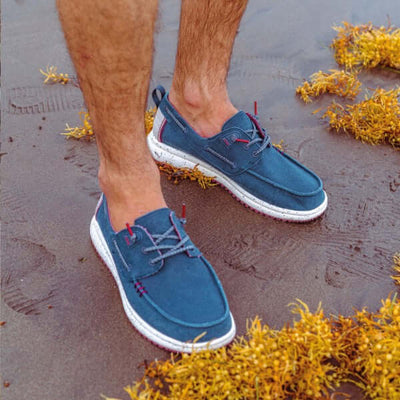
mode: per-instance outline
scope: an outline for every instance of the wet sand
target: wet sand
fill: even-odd
[[[393,252],[399,251],[400,189],[400,155],[389,146],[369,146],[342,134],[331,133],[312,111],[330,103],[329,97],[305,106],[294,94],[295,87],[313,72],[336,67],[329,45],[335,33],[330,27],[344,20],[357,24],[370,21],[378,25],[387,24],[387,14],[394,25],[400,26],[400,7],[396,0],[379,1],[365,0],[322,2],[315,0],[274,2],[258,0],[249,3],[236,41],[229,76],[230,96],[237,107],[251,111],[254,99],[258,101],[259,116],[276,144],[283,138],[286,151],[317,172],[324,181],[330,204],[325,216],[311,223],[298,225],[280,222],[257,214],[243,207],[221,188],[204,190],[194,183],[184,182],[177,186],[162,178],[162,184],[168,204],[178,212],[182,200],[186,202],[191,237],[213,264],[224,286],[241,335],[245,332],[246,319],[258,315],[267,323],[278,328],[293,318],[286,305],[298,298],[305,301],[314,311],[320,301],[327,313],[350,315],[354,307],[376,310],[383,298],[396,289],[390,277]],[[76,125],[83,102],[79,89],[73,86],[43,86],[39,68],[55,64],[60,72],[75,74],[64,42],[53,1],[14,0],[2,3],[2,136],[1,151],[2,189],[1,210],[2,216],[1,319],[7,323],[2,327],[1,379],[11,385],[1,389],[3,400],[98,399],[100,393],[124,398],[123,387],[142,375],[142,361],[168,357],[167,353],[151,345],[132,328],[124,314],[114,280],[92,250],[88,233],[89,224],[99,193],[96,179],[97,157],[94,143],[69,141],[60,135],[66,124]],[[179,13],[175,0],[161,1],[152,87],[157,83],[171,86]],[[361,76],[366,87],[392,87],[399,82],[399,74],[382,71]]]

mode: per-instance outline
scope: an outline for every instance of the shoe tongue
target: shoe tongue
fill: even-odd
[[[170,228],[172,224],[170,218],[171,210],[168,208],[162,208],[148,213],[136,219],[134,224],[139,225],[145,228],[151,235],[158,234],[162,234],[166,232]]]
[[[231,128],[239,128],[243,130],[249,130],[253,128],[252,122],[248,116],[244,111],[240,111],[237,113],[228,120],[225,123],[222,128],[222,131]]]

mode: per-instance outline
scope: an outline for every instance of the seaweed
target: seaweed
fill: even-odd
[[[328,73],[320,71],[311,75],[310,78],[310,82],[306,81],[296,89],[296,94],[300,95],[300,96],[305,103],[309,103],[312,102],[311,97],[317,97],[326,93],[334,94],[342,97],[346,97],[353,99],[359,94],[361,83],[357,78],[357,74],[353,72],[339,71],[340,70],[331,69]]]
[[[42,82],[46,84],[51,83],[60,83],[64,85],[68,83],[69,82],[69,78],[68,74],[64,73],[57,73],[57,67],[53,66],[47,66],[45,71],[41,69],[39,70],[41,74],[45,76],[44,82]]]
[[[390,68],[396,71],[400,72],[400,29],[391,26],[385,27],[384,26],[378,27],[374,26],[370,23],[361,25],[353,25],[347,22],[343,22],[343,26],[337,26],[333,28],[337,31],[337,35],[331,45],[334,51],[334,55],[336,62],[340,65],[344,65],[346,69],[360,68],[371,69],[379,66]]]
[[[366,95],[364,100],[355,104],[343,105],[333,102],[328,108],[323,117],[328,119],[330,127],[338,131],[342,130],[353,135],[357,139],[370,144],[378,144],[386,142],[390,143],[395,149],[400,150],[400,106],[398,99],[400,93],[400,89],[395,89],[387,91],[378,87],[371,95]]]
[[[325,317],[321,304],[315,312],[311,312],[306,304],[299,300],[291,305],[292,311],[298,318],[291,326],[287,325],[280,330],[273,329],[256,318],[249,322],[246,335],[238,338],[230,347],[179,355],[173,354],[166,360],[153,362],[146,366],[143,377],[134,384],[125,388],[131,400],[142,399],[236,399],[296,399],[300,400],[329,399],[343,393],[335,392],[344,382],[350,382],[362,389],[365,395],[372,399],[399,400],[400,395],[400,302],[395,295],[382,301],[382,307],[374,314],[364,309],[357,311],[351,316]]]

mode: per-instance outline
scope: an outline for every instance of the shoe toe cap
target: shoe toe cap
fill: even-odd
[[[313,172],[297,161],[286,154],[279,151],[272,146],[252,169],[247,171],[247,185],[252,185],[251,190],[260,198],[269,203],[286,209],[303,211],[312,210],[323,204],[326,198],[321,179]]]
[[[155,275],[143,280],[147,293],[141,300],[145,300],[147,304],[147,311],[143,310],[151,319],[150,324],[165,334],[183,342],[190,341],[203,334],[201,341],[209,341],[213,339],[222,337],[232,330],[232,320],[226,298],[221,285],[215,273],[210,265],[202,256],[191,259],[182,254],[174,257],[173,263],[166,262],[164,268]]]

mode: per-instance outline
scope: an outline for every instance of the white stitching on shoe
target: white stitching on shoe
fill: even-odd
[[[166,110],[167,112],[179,127],[186,133],[187,129],[174,115],[172,111],[167,107],[166,106]]]
[[[131,269],[127,263],[125,261],[119,248],[115,239],[114,238],[113,242],[119,256],[124,266],[129,273],[131,270]]]
[[[210,147],[206,147],[205,150],[209,152],[218,158],[227,163],[233,168],[237,167],[236,166],[236,164],[230,160],[228,159],[224,156],[220,154],[211,148]]]

